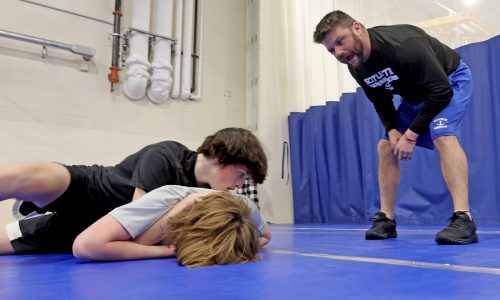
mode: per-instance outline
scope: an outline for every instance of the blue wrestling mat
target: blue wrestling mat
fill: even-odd
[[[162,259],[121,262],[89,262],[76,259],[69,254],[45,255],[0,256],[0,300],[41,299],[247,299],[500,299],[500,227],[480,227],[478,232],[480,243],[462,246],[445,246],[434,244],[434,234],[442,227],[428,226],[398,226],[398,239],[378,241],[364,241],[364,231],[369,225],[272,225],[273,239],[263,252],[261,261],[247,264],[196,268],[191,269],[177,265],[174,259]]]

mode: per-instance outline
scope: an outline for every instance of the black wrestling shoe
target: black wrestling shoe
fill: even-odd
[[[436,234],[435,240],[438,244],[447,245],[461,245],[473,243],[478,243],[478,237],[476,233],[476,226],[474,222],[470,219],[468,215],[464,212],[458,211],[460,212],[454,212],[447,227]]]
[[[377,212],[372,219],[373,223],[372,227],[365,232],[365,240],[376,240],[392,238],[396,238],[397,236],[396,225],[396,221],[391,219],[387,218],[386,214],[382,212]]]

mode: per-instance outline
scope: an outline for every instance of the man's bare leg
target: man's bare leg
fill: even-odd
[[[381,140],[378,145],[378,154],[379,158],[378,171],[378,176],[380,193],[381,203],[381,212],[385,213],[388,218],[393,219],[394,215],[394,209],[396,201],[396,195],[400,180],[400,167],[398,158],[394,155],[389,141],[385,140]]]
[[[454,211],[465,211],[472,220],[472,217],[469,211],[468,190],[468,165],[466,156],[456,136],[445,136],[435,139],[434,142],[437,150],[439,154],[442,173],[447,186],[453,201]]]
[[[365,239],[369,240],[373,240],[393,238],[397,237],[396,225],[393,214],[396,201],[396,195],[400,180],[400,168],[398,159],[393,153],[393,152],[390,142],[385,140],[381,140],[378,145],[379,165],[378,176],[379,174],[379,183],[381,202],[381,212],[384,214],[376,213],[372,227],[365,232]]]
[[[468,191],[468,168],[466,155],[455,136],[443,136],[435,139],[434,142],[439,153],[442,172],[453,201],[454,213],[449,225],[444,229],[438,232],[435,239],[438,244],[452,245],[459,244],[468,244],[478,242],[478,237],[476,233],[476,226],[472,220],[471,214],[469,210]]]

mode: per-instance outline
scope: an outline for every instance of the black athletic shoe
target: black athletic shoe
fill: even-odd
[[[460,245],[474,243],[478,243],[478,237],[476,233],[476,228],[475,224],[469,217],[465,212],[454,212],[450,219],[450,223],[447,227],[436,234],[435,240],[438,244],[447,245]]]
[[[391,219],[387,218],[386,214],[382,212],[377,212],[372,220],[374,221],[372,227],[365,232],[365,240],[375,240],[393,238],[397,237],[396,225],[396,221]]]

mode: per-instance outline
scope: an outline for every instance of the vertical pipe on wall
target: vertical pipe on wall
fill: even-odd
[[[130,41],[130,48],[129,56],[126,61],[127,71],[126,73],[127,77],[123,85],[124,94],[129,98],[133,100],[142,99],[146,94],[147,83],[150,76],[148,72],[150,65],[148,61],[148,53],[149,47],[148,43],[149,39],[148,35],[137,32],[133,32]],[[149,31],[150,9],[151,0],[133,0],[132,5],[132,14],[131,27],[146,31]]]
[[[175,5],[175,26],[174,39],[178,40],[174,48],[174,61],[173,59],[174,72],[173,85],[171,94],[171,98],[175,99],[179,98],[180,93],[181,71],[181,63],[182,45],[183,43],[182,38],[182,34],[183,0],[176,0]]]
[[[193,93],[189,99],[196,100],[201,99],[202,74],[202,63],[203,55],[202,51],[203,47],[202,48],[203,38],[203,25],[204,5],[203,7],[204,0],[197,0],[196,2],[197,4],[195,8],[197,21],[196,19],[196,41],[194,50],[197,55],[197,59],[195,60],[194,75],[195,76],[194,83],[194,89]]]
[[[119,83],[119,76],[118,74],[119,70],[120,48],[120,19],[122,15],[121,10],[121,0],[115,0],[115,8],[113,12],[114,17],[113,30],[112,53],[112,63],[110,68],[110,72],[108,75],[108,79],[111,85],[111,92],[115,91],[114,90],[114,84]]]
[[[246,99],[245,122],[245,127],[250,130],[254,131],[257,130],[257,107],[258,105],[259,73],[259,1],[255,0],[247,0],[247,38],[246,69]]]
[[[193,32],[193,0],[185,0],[184,14],[183,21],[183,40],[182,51],[181,74],[181,90],[180,97],[184,100],[188,99],[191,95],[191,72],[192,58]]]
[[[148,98],[153,102],[159,104],[164,103],[169,98],[173,80],[172,77],[171,50],[172,52],[171,41],[157,37],[155,40],[154,51],[154,58],[151,65],[152,69],[151,84],[147,92]],[[173,0],[157,0],[155,21],[156,23],[156,29],[155,33],[164,36],[170,37],[172,33],[173,4]]]

